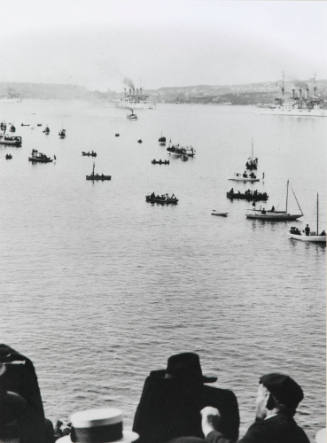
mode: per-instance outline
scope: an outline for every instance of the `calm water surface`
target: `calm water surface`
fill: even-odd
[[[139,121],[127,121],[125,111],[106,105],[75,102],[26,100],[20,103],[0,103],[1,119],[14,122],[23,140],[22,149],[0,148],[0,236],[1,246],[0,265],[1,339],[32,358],[36,366],[47,415],[52,419],[65,418],[76,409],[106,405],[119,406],[125,411],[127,425],[131,423],[145,377],[151,369],[164,368],[169,354],[189,350],[200,353],[203,369],[218,375],[217,386],[233,388],[239,400],[243,430],[252,421],[258,377],[265,372],[283,371],[295,377],[303,387],[306,396],[299,410],[298,420],[310,435],[325,424],[325,248],[318,245],[297,243],[287,238],[288,223],[264,223],[245,219],[246,202],[229,202],[224,195],[233,184],[226,179],[245,165],[253,136],[261,174],[265,171],[265,182],[255,187],[269,193],[269,204],[284,208],[286,180],[290,180],[306,216],[297,225],[302,229],[305,222],[315,225],[315,192],[320,191],[320,229],[327,228],[326,159],[327,119],[301,118],[261,115],[252,108],[191,105],[162,105],[151,111],[138,111]],[[161,134],[177,143],[192,144],[197,150],[197,156],[186,163],[172,158],[170,166],[152,166],[151,158],[167,158],[167,152],[156,141]],[[96,171],[112,174],[112,181],[92,184],[84,179],[92,168],[92,158],[81,157],[81,150],[97,150]],[[145,193],[175,193],[181,202],[175,207],[154,207],[144,202]],[[58,158],[55,164],[30,164],[27,159],[33,147]],[[35,125],[39,122],[50,125],[51,133],[47,138]],[[229,211],[229,218],[211,217],[210,210]],[[61,127],[67,128],[67,138],[61,141],[57,134]],[[7,151],[13,152],[13,159],[7,162],[4,158]],[[244,190],[250,186],[234,184],[234,189]],[[290,196],[290,208],[296,210],[294,199]],[[21,122],[31,123],[32,127],[20,127]]]

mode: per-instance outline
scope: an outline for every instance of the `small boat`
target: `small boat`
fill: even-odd
[[[144,142],[143,141],[142,139],[138,139],[137,142],[138,143],[140,144]]]
[[[160,160],[153,159],[151,162],[151,163],[157,165],[155,164],[164,165],[169,165],[170,163],[170,161],[168,160],[164,160],[158,159]]]
[[[252,171],[250,174],[247,174],[247,172],[242,173],[244,174],[239,173],[235,173],[234,177],[228,179],[228,180],[240,182],[244,182],[244,183],[248,182],[252,183],[261,181],[260,180]]]
[[[319,196],[317,192],[316,211],[316,232],[310,230],[308,223],[302,233],[301,232],[297,227],[292,226],[289,231],[289,237],[293,239],[305,242],[324,243],[326,243],[326,233],[324,229],[319,235]]]
[[[26,127],[30,126],[30,124],[27,124],[21,123],[22,128],[23,127],[27,126]]]
[[[11,125],[9,129],[10,132],[16,132],[16,127],[13,125]]]
[[[5,157],[6,160],[12,159],[12,154],[8,153],[7,153]]]
[[[22,145],[22,137],[18,136],[0,135],[0,145],[15,147],[21,147]]]
[[[93,163],[93,167],[92,172],[90,175],[86,175],[86,180],[93,181],[107,181],[111,180],[111,175],[106,175],[102,173],[102,174],[95,173],[95,163]]]
[[[232,187],[231,190],[226,193],[226,197],[231,200],[236,199],[241,199],[249,201],[267,201],[269,197],[267,193],[265,192],[259,192],[256,190],[253,191],[249,189],[242,193],[239,191],[237,192],[236,193]]]
[[[50,128],[47,126],[42,132],[47,135],[49,135],[50,131]]]
[[[33,149],[31,155],[31,156],[27,159],[33,163],[48,163],[53,162],[53,159],[48,156],[47,155],[42,153],[35,149]]]
[[[115,137],[119,137],[121,135],[119,133],[115,133]]]
[[[250,209],[248,213],[246,214],[246,218],[251,219],[257,219],[267,221],[293,221],[303,216],[303,212],[296,196],[293,190],[292,191],[297,204],[301,214],[293,214],[288,212],[288,200],[289,180],[287,180],[286,199],[286,206],[284,211],[276,211],[274,205],[269,211],[264,208],[258,209]]]
[[[176,157],[182,157],[182,159],[185,160],[183,157],[194,157],[196,152],[194,148],[191,146],[189,146],[183,147],[178,144],[176,145],[172,145],[167,148],[167,150],[168,152],[173,154]]]
[[[138,117],[137,116],[134,112],[133,108],[131,111],[131,114],[128,114],[127,117],[129,120],[137,120]]]
[[[97,157],[97,153],[96,152],[92,150],[93,151],[82,151],[82,156],[86,156]]]
[[[217,212],[214,208],[211,213],[211,215],[215,216],[226,217],[228,216],[228,212]]]
[[[66,130],[64,129],[62,129],[58,134],[61,139],[65,138],[66,136]]]
[[[37,123],[37,127],[41,127],[42,125],[42,123]]]
[[[160,137],[159,137],[158,141],[161,145],[161,143],[165,144],[166,142],[166,137],[162,136]]]
[[[176,198],[174,194],[173,193],[170,197],[168,194],[157,195],[153,192],[152,194],[146,195],[146,202],[154,204],[155,203],[159,204],[166,205],[172,204],[175,205],[178,203],[178,199]]]

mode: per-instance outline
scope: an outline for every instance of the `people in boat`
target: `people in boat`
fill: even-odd
[[[306,224],[304,231],[306,236],[309,236],[310,234],[310,228],[309,224]]]
[[[244,179],[245,178],[248,178],[248,176],[246,172],[246,170],[243,174]]]
[[[207,404],[211,404],[221,408],[222,424],[228,438],[234,441],[238,438],[239,420],[239,411],[236,397],[232,391],[209,386],[205,384],[216,382],[216,377],[203,376],[198,354],[187,352],[169,356],[166,369],[151,371],[145,381],[142,394],[135,414],[133,428],[140,436],[139,443],[163,443],[181,436],[196,437],[202,437],[200,410]]]
[[[262,214],[266,214],[266,211],[264,207],[261,211]]]
[[[320,234],[320,236],[326,236],[326,233],[324,229]]]
[[[243,438],[239,439],[239,443],[309,443],[309,439],[301,427],[295,422],[294,417],[298,405],[303,399],[304,395],[301,386],[289,376],[278,373],[271,373],[260,377],[256,400],[256,419],[246,432]],[[202,418],[202,428],[206,443],[224,443],[231,441],[227,439],[222,427],[221,420],[222,416],[219,410],[209,406],[201,410]],[[176,443],[187,443],[181,438],[176,441]]]
[[[274,204],[271,209],[271,212],[274,212],[275,210]]]

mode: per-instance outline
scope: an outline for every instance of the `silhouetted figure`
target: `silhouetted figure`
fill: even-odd
[[[182,436],[193,436],[202,437],[200,410],[205,406],[210,405],[217,407],[222,413],[222,428],[232,441],[236,440],[238,436],[239,420],[238,404],[235,395],[229,390],[206,386],[205,383],[210,383],[216,381],[217,377],[205,377],[202,372],[198,355],[194,353],[182,353],[169,357],[166,370],[152,371],[145,381],[141,398],[135,414],[133,428],[140,436],[140,443],[162,443],[174,438]]]

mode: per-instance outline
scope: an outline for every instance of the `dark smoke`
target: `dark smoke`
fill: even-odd
[[[135,88],[133,81],[130,79],[125,77],[123,81],[124,84],[130,88],[134,90]]]

